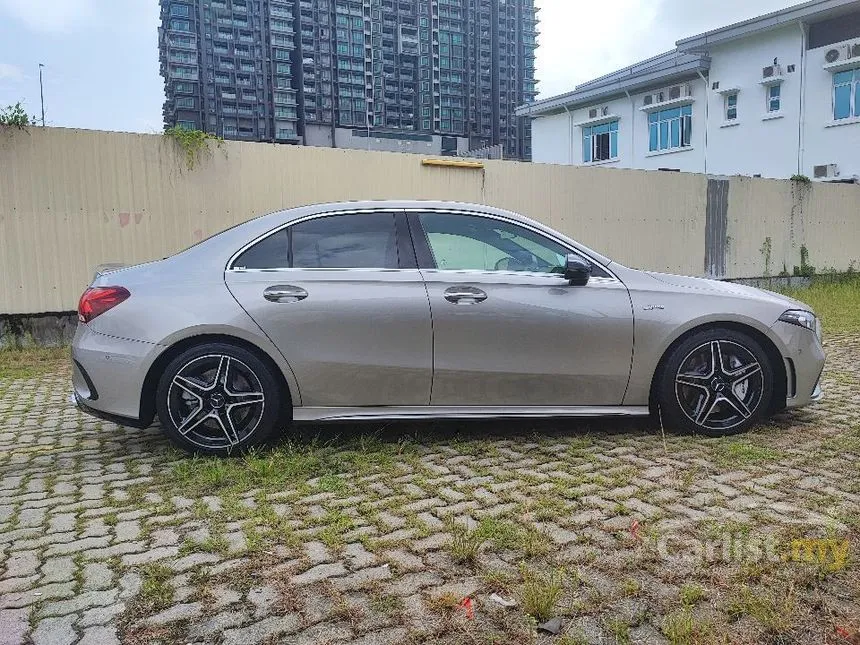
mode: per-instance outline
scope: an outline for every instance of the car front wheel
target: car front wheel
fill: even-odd
[[[731,329],[710,329],[693,334],[672,350],[663,370],[658,392],[658,400],[663,421],[671,427],[712,436],[721,436],[745,431],[764,418],[770,407],[773,392],[774,372],[766,353],[755,339],[746,334]]]
[[[276,431],[280,416],[281,404],[279,387],[268,366],[254,354],[243,348],[223,343],[209,343],[188,349],[170,362],[160,379],[156,394],[156,405],[160,421],[170,439],[185,450],[196,453],[225,456],[234,453],[244,453],[250,448],[264,444]]]

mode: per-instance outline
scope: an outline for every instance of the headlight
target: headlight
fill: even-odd
[[[788,310],[780,316],[779,320],[783,322],[800,326],[810,330],[820,337],[820,326],[816,317],[812,312],[801,310]]]

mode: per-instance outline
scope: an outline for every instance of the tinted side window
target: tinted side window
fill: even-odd
[[[395,269],[399,267],[394,213],[372,213],[371,214],[339,215],[320,218],[299,223],[290,227],[292,242],[292,266],[298,268],[382,268]]]
[[[275,269],[289,267],[288,253],[289,243],[288,229],[283,229],[270,235],[245,251],[234,262],[233,267],[237,269]]]
[[[438,269],[563,273],[567,249],[557,243],[527,229],[502,221],[478,216],[436,213],[423,213],[418,216]]]

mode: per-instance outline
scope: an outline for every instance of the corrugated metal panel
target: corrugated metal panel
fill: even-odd
[[[484,170],[424,167],[418,155],[228,142],[208,155],[194,170],[188,170],[175,143],[161,136],[34,128],[28,133],[5,133],[0,146],[0,313],[32,313],[73,310],[96,265],[111,262],[133,263],[164,257],[231,225],[281,208],[336,200],[402,198],[459,200],[490,204],[518,211],[544,222],[628,265],[695,275],[701,273],[706,224],[707,178],[699,175],[486,161]],[[774,258],[793,257],[804,240],[810,247],[811,261],[843,268],[858,255],[860,190],[851,186],[812,186],[801,210],[793,209],[789,183],[732,179],[728,211],[728,276],[761,275],[759,248],[765,235],[773,236]]]

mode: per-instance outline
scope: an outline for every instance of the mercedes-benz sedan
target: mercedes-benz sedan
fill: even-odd
[[[291,422],[425,418],[635,416],[658,411],[667,427],[713,435],[741,432],[781,408],[805,406],[821,397],[819,381],[824,363],[819,321],[807,305],[780,295],[735,284],[630,269],[533,220],[496,208],[458,203],[402,201],[325,204],[287,210],[248,221],[164,260],[100,273],[81,298],[73,354],[73,382],[76,401],[84,410],[126,425],[146,427],[158,416],[165,433],[180,447],[201,453],[226,454],[260,445],[287,429]]]

